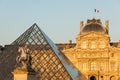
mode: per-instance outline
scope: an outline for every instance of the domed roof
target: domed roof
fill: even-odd
[[[81,33],[84,33],[82,34],[94,31],[95,32],[101,33],[105,33],[106,32],[104,28],[103,28],[101,24],[97,23],[92,23],[85,25],[81,31]]]

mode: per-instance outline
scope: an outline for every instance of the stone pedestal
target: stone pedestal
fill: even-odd
[[[36,74],[34,73],[36,72],[30,72],[25,69],[15,69],[12,73],[14,77],[14,79],[12,80],[31,80],[33,78],[34,79]],[[35,80],[36,80],[36,79],[35,78]]]
[[[12,73],[14,77],[14,79],[12,80],[27,80],[28,71],[27,70],[19,69],[15,69]]]

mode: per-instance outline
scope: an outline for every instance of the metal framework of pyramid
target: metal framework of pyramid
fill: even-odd
[[[39,72],[40,80],[86,80],[86,79],[73,65],[66,57],[63,53],[62,54],[54,44],[42,30],[38,27],[36,23],[34,24],[27,30],[17,39],[10,45],[18,45],[22,46],[24,45],[28,45],[30,50],[31,50],[30,54],[32,57],[32,69],[34,69],[38,74]]]

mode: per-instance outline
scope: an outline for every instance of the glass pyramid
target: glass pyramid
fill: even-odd
[[[23,46],[28,45],[28,46],[30,50],[30,54],[32,57],[32,69],[36,72],[37,72],[40,79],[38,80],[86,80],[86,79],[73,65],[64,55],[64,54],[60,52],[56,46],[54,44],[47,36],[37,25],[36,23],[34,24],[27,30],[17,39],[10,45],[15,46]]]

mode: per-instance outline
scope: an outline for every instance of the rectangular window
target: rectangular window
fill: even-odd
[[[93,41],[91,41],[90,47],[91,49],[95,49],[96,47],[96,43]]]
[[[103,71],[104,69],[104,63],[102,61],[100,64],[100,70]]]
[[[96,64],[97,63],[94,62],[90,63],[90,69],[91,71],[95,71],[96,69]]]
[[[87,43],[86,42],[82,42],[81,47],[82,49],[86,49],[87,47]]]
[[[86,63],[83,63],[82,66],[82,70],[85,71],[86,69]]]
[[[115,69],[115,62],[111,62],[110,66],[111,64],[111,71],[114,71]]]
[[[105,48],[105,44],[104,41],[100,41],[99,44],[99,48]]]

